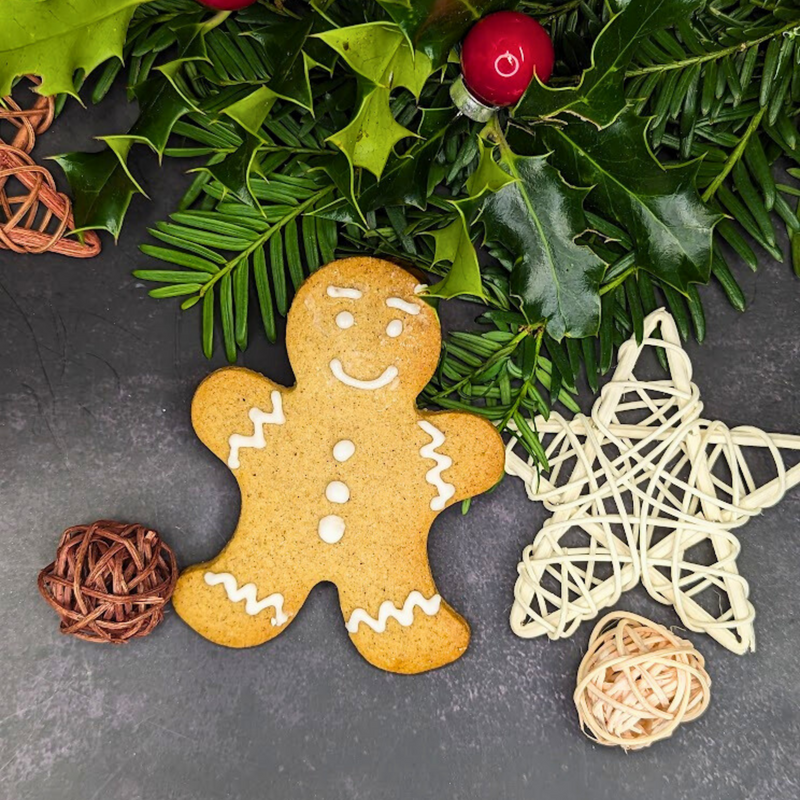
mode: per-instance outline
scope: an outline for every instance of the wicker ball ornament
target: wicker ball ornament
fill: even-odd
[[[704,667],[704,659],[691,643],[676,636],[664,627],[637,615],[625,612],[614,612],[603,618],[596,626],[591,635],[588,650],[579,667],[574,698],[581,726],[587,736],[606,746],[620,746],[626,750],[639,750],[670,736],[681,723],[692,721],[704,713],[710,701],[710,678]]]
[[[39,592],[61,618],[61,632],[89,641],[117,644],[148,635],[162,621],[164,606],[170,601],[178,576],[178,566],[173,552],[161,539],[158,533],[142,525],[101,520],[88,525],[73,526],[64,531],[58,545],[55,560],[39,573],[38,582]]]

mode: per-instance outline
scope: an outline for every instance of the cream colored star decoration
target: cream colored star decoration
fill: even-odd
[[[673,606],[687,629],[709,634],[738,655],[754,649],[753,609],[746,580],[739,574],[736,561],[741,548],[733,530],[781,499],[787,489],[800,482],[800,464],[787,470],[779,448],[800,450],[800,436],[766,433],[754,427],[729,428],[719,421],[703,420],[698,388],[692,381],[692,365],[682,346],[672,317],[662,309],[646,317],[642,345],[630,339],[620,347],[617,370],[595,403],[590,418],[580,414],[569,422],[556,413],[534,424],[542,437],[552,471],[539,475],[532,462],[517,455],[513,438],[507,449],[506,471],[524,480],[530,500],[540,500],[553,514],[522,554],[510,624],[517,636],[531,638],[545,634],[553,640],[570,636],[581,623],[616,603],[621,594],[641,582],[656,601]],[[664,348],[670,376],[659,380],[639,380],[633,373],[645,348]],[[757,465],[759,474],[768,468],[770,479],[759,484],[752,474]],[[653,338],[654,330],[660,327],[660,338]]]

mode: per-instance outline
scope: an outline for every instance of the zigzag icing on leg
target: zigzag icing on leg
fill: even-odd
[[[257,597],[257,586],[253,583],[248,583],[239,588],[236,578],[231,573],[216,573],[209,571],[204,574],[204,581],[210,586],[223,585],[229,600],[236,603],[245,600],[245,612],[253,617],[269,607],[274,608],[275,614],[271,621],[273,625],[282,625],[288,621],[288,615],[283,611],[284,596],[279,593],[273,593],[259,601]]]
[[[414,608],[419,607],[427,616],[433,616],[440,610],[441,596],[436,594],[427,600],[420,592],[415,590],[410,593],[400,609],[390,600],[384,601],[380,606],[377,618],[373,617],[363,608],[355,608],[345,626],[350,633],[356,633],[362,622],[377,633],[385,632],[388,619],[394,618],[404,627],[410,626],[414,620]]]

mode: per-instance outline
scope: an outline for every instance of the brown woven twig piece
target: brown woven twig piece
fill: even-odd
[[[161,539],[158,533],[142,525],[102,520],[89,525],[74,526],[64,531],[59,542],[55,560],[39,573],[38,584],[42,596],[61,617],[61,631],[89,641],[123,643],[130,639],[148,635],[163,618],[163,608],[171,597],[178,577],[178,566],[173,552]]]
[[[4,98],[0,107],[0,121],[7,120],[18,130],[14,138],[10,143],[0,138],[0,249],[7,249],[19,253],[43,253],[48,251],[78,258],[87,258],[97,255],[101,248],[99,237],[92,230],[83,234],[83,241],[67,236],[75,227],[69,198],[57,190],[54,179],[47,168],[34,162],[30,155],[38,135],[49,129],[54,117],[54,98],[37,95],[34,104],[25,110],[10,96]],[[8,195],[7,186],[12,177],[28,191],[20,195]]]

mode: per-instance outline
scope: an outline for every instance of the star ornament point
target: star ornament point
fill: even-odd
[[[622,594],[641,582],[652,597],[674,609],[688,630],[706,633],[738,655],[754,649],[754,610],[749,598],[749,586],[736,567],[740,546],[734,531],[765,508],[778,503],[788,488],[800,483],[800,464],[787,469],[780,450],[800,451],[800,436],[767,433],[750,425],[729,429],[724,423],[703,418],[699,390],[692,380],[692,366],[671,316],[663,308],[647,316],[641,346],[632,339],[620,346],[617,370],[596,401],[589,417],[579,414],[570,421],[555,413],[534,423],[543,440],[551,471],[541,475],[533,463],[515,453],[516,438],[508,443],[505,471],[524,480],[529,499],[541,501],[552,514],[521,556],[510,620],[513,631],[521,637],[567,638],[581,624],[617,602]],[[652,379],[638,379],[644,350],[663,348],[669,375]],[[755,479],[766,470],[767,480]]]

